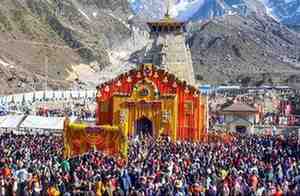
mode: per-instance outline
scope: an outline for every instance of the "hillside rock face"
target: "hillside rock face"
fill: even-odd
[[[300,46],[299,34],[292,31],[280,24],[270,17],[258,17],[254,14],[247,17],[241,17],[242,16],[228,16],[210,21],[192,28],[192,32],[188,42],[191,48],[193,61],[197,80],[212,83],[241,83],[245,85],[253,85],[278,83],[283,82],[287,82],[291,76],[299,74]]]
[[[110,65],[110,61],[108,51],[118,45],[124,40],[129,40],[131,33],[129,26],[124,22],[131,14],[128,4],[125,0],[16,0],[3,0],[0,4],[0,70],[1,78],[0,83],[4,88],[0,88],[0,93],[6,93],[28,91],[35,89],[43,89],[47,78],[48,82],[48,87],[55,89],[62,87],[70,87],[70,83],[63,80],[73,71],[71,66],[82,63],[96,65],[96,69],[98,70]]]

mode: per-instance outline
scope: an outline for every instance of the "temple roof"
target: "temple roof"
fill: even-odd
[[[227,124],[235,124],[249,126],[247,125],[252,125],[253,123],[245,118],[239,117],[236,118],[231,121],[227,122]]]
[[[222,112],[257,112],[257,109],[253,107],[243,103],[237,102],[235,103],[234,103],[231,105],[222,109]]]
[[[161,20],[148,22],[146,23],[150,26],[155,25],[162,25],[164,26],[169,25],[173,25],[177,26],[179,25],[181,26],[185,24],[185,22],[179,21],[178,21],[170,16],[168,13],[169,12],[167,12],[164,17],[165,18],[159,19]]]
[[[166,77],[170,80],[177,83],[178,86],[181,85],[186,87],[192,91],[200,93],[199,89],[194,86],[195,85],[190,84],[186,81],[180,78],[179,78],[174,74],[166,70],[152,64],[143,64],[139,66],[138,67],[138,68],[130,70],[121,74],[113,79],[98,85],[97,88],[98,90],[107,85],[109,85],[115,82],[120,80],[125,77],[127,78],[127,77],[135,75],[139,72],[142,74],[144,74],[144,70],[149,69],[154,72],[160,73],[158,74],[161,76],[158,76],[162,79]],[[141,78],[146,78],[149,76],[144,76]],[[163,77],[163,78],[161,77],[162,75]]]

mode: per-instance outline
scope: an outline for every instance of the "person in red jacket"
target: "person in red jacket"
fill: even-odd
[[[283,194],[284,196],[283,191],[280,185],[278,184],[276,187],[276,191],[274,195],[275,196],[283,196]]]
[[[257,189],[258,182],[258,178],[254,172],[250,177],[249,181],[250,179],[250,185],[255,192]]]

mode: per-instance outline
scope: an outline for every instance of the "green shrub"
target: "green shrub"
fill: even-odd
[[[0,25],[2,33],[3,31],[8,31],[8,32],[13,30],[13,29],[8,17],[1,12],[0,13],[0,21],[1,25]]]

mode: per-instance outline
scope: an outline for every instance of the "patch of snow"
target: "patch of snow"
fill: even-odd
[[[92,16],[93,15],[95,17],[97,17],[98,13],[97,12],[93,12]]]
[[[133,44],[133,38],[124,41],[116,47],[108,50],[109,58],[111,65],[106,67],[100,71],[95,69],[95,64],[93,68],[93,66],[84,64],[76,65],[72,65],[72,70],[69,74],[68,81],[74,81],[76,78],[83,82],[90,88],[94,87],[100,84],[113,79],[119,75],[132,69],[136,68],[136,64],[129,61],[130,55],[135,51],[141,50],[145,45],[145,43],[149,44],[150,42],[147,34],[144,34],[144,31],[139,31],[141,30],[132,27],[132,34],[134,35],[134,39],[136,44]]]
[[[130,2],[128,3],[134,3],[138,1],[136,0],[127,0]]]
[[[280,21],[278,17],[276,17],[275,13],[274,15],[274,11],[273,9],[270,5],[270,0],[259,0],[264,6],[266,10],[267,15],[271,17],[275,20],[278,21]]]
[[[90,65],[84,64],[81,64],[77,65],[72,65],[72,72],[70,72],[68,77],[66,80],[70,81],[74,81],[76,79],[80,79],[78,80],[83,81],[88,84],[92,87],[98,85],[98,78],[99,78],[98,74]]]
[[[238,13],[234,11],[230,10],[228,12],[229,17],[230,16],[237,15]]]
[[[82,15],[90,22],[91,22],[91,20],[87,14],[82,10],[80,4],[76,1],[78,0],[71,0],[73,4]]]
[[[129,52],[124,50],[112,50],[110,51],[109,52],[109,57],[111,64],[111,66],[109,66],[105,67],[101,72],[100,70],[99,77],[100,75],[99,82],[100,84],[112,79],[123,73],[128,71],[136,67],[136,65],[128,62],[127,59],[128,61]]]
[[[226,10],[226,6],[224,1],[218,1],[219,4],[223,10]]]
[[[4,61],[0,58],[0,64],[4,66],[5,67],[11,66],[10,65],[10,64]]]
[[[205,2],[205,0],[191,0],[187,1],[185,0],[181,0],[183,1],[179,1],[171,6],[170,10],[170,14],[173,18],[174,17],[184,20],[187,20],[193,16],[203,5]]]
[[[135,51],[138,51],[145,47],[145,43],[150,45],[151,41],[149,39],[147,34],[144,34],[144,31],[140,31],[139,29],[133,28],[132,29],[132,34],[134,37],[125,41],[124,41],[118,46],[108,51],[111,64],[111,66],[108,66],[101,70],[99,74],[100,78],[98,79],[100,80],[99,84],[105,82],[114,78],[121,74],[137,67],[137,64],[130,62],[129,59],[130,55]]]
[[[91,20],[87,14],[82,10],[79,8],[78,7],[78,11],[89,21],[91,21]]]
[[[288,4],[289,3],[295,2],[295,0],[284,0],[284,2]]]
[[[266,8],[267,15],[271,17],[277,21],[279,21],[279,19],[275,16],[273,14],[273,10],[274,9],[267,7]]]
[[[111,13],[106,11],[103,11],[104,14],[105,12],[105,14],[110,16],[115,19],[121,23],[126,27],[129,29],[130,29],[130,27],[128,23],[123,20],[119,17],[118,17]]]

